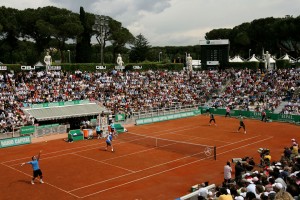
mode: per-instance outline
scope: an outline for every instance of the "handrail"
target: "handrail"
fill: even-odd
[[[199,191],[197,190],[193,192],[179,198],[177,199],[180,200],[188,200],[194,197],[198,197],[198,195]],[[209,190],[211,190],[215,188],[217,186],[214,184],[212,184],[206,187],[205,188]]]

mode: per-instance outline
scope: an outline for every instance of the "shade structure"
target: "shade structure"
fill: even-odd
[[[23,109],[24,113],[29,115],[33,117],[38,121],[43,121],[68,118],[73,118],[85,116],[91,116],[100,114],[103,110],[105,112],[108,110],[104,107],[102,107],[95,103],[91,103],[89,104],[80,104],[76,105],[60,106],[55,107],[39,108],[25,108]]]

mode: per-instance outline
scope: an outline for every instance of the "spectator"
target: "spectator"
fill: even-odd
[[[238,161],[235,166],[235,179],[236,183],[240,183],[242,179],[242,174],[245,170],[242,166],[240,162]]]
[[[226,183],[230,183],[231,179],[231,177],[232,169],[229,161],[227,161],[226,165],[224,167],[224,181],[225,185]]]

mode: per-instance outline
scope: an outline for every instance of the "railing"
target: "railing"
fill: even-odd
[[[196,200],[198,199],[198,195],[199,191],[197,190],[191,193],[176,199],[177,200]],[[215,184],[212,184],[206,187],[206,189],[208,189],[210,191],[214,191],[216,186]]]
[[[52,126],[48,125],[50,126],[40,126],[35,127],[35,129],[33,133],[29,134],[24,134],[26,135],[30,135],[32,137],[36,137],[34,138],[41,137],[42,137],[46,135],[59,134],[66,133],[68,128],[67,125],[60,125]],[[0,139],[4,139],[11,138],[19,137],[24,135],[20,133],[20,129],[17,130],[12,132],[10,132],[0,133]]]
[[[150,117],[160,116],[164,115],[177,113],[191,111],[197,109],[202,106],[204,105],[200,104],[193,104],[191,105],[176,105],[169,107],[167,107],[159,109],[153,109],[145,111],[133,112],[133,116],[131,116],[135,119],[145,118]]]

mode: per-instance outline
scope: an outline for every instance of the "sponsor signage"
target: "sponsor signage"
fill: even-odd
[[[47,69],[50,70],[61,70],[61,66],[48,66]]]
[[[31,137],[29,136],[24,136],[22,137],[12,138],[0,140],[0,148],[2,148],[14,146],[26,144],[30,144],[31,142]]]
[[[100,70],[101,68],[101,70],[106,69],[106,66],[96,66],[96,70]]]
[[[115,66],[116,71],[117,70],[121,70],[125,69],[125,66]]]
[[[133,69],[142,69],[142,66],[133,66]]]
[[[229,44],[229,40],[228,39],[225,39],[221,40],[202,40],[200,41],[200,45],[227,45]]]
[[[207,65],[219,65],[220,64],[219,61],[207,61]]]
[[[139,125],[151,123],[164,121],[169,120],[171,120],[181,118],[194,116],[202,113],[201,112],[200,110],[195,110],[193,111],[185,112],[173,114],[166,115],[153,117],[148,118],[138,119],[136,120],[136,124]]]
[[[125,114],[116,114],[115,119],[117,121],[124,121],[125,119]]]
[[[3,71],[7,70],[7,66],[0,66],[0,71]]]
[[[35,70],[35,66],[21,66],[21,70]]]
[[[20,133],[21,135],[26,134],[31,134],[35,132],[35,126],[23,126],[22,128],[21,126]]]

